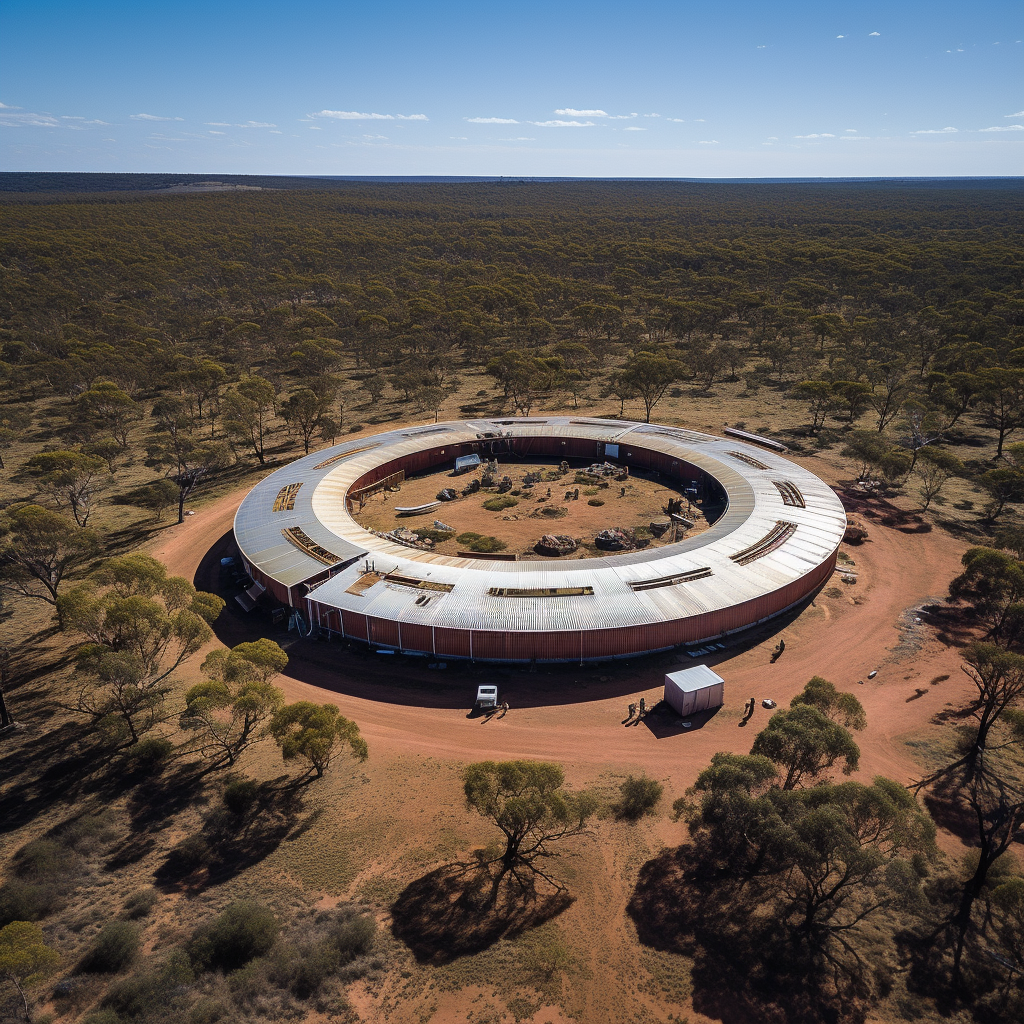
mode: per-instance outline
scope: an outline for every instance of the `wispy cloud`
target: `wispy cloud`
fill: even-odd
[[[587,109],[563,108],[554,110],[554,114],[575,117],[609,117],[606,111],[599,109]]]
[[[35,127],[61,129],[71,131],[88,131],[100,126],[109,126],[108,122],[72,115],[62,115],[58,117],[47,113],[29,112],[22,111],[18,108],[3,106],[0,110],[0,127]]]
[[[175,121],[182,122],[184,119],[180,117],[167,117],[154,115],[147,113],[141,113],[130,115],[130,119],[143,121],[160,122]]]
[[[841,39],[846,38],[844,37],[846,36],[841,34],[836,36],[837,39]]]
[[[851,135],[844,135],[839,137],[839,141],[865,141],[870,140],[871,137],[867,136]]]
[[[912,134],[950,134],[959,132],[955,127],[948,126],[941,129],[935,129],[919,130],[909,133]]]
[[[244,128],[275,128],[278,126],[273,123],[259,122],[251,120],[237,125],[237,127]]]
[[[341,120],[407,120],[426,121],[430,119],[424,114],[414,114],[410,115],[396,114],[367,113],[354,111],[337,111],[325,109],[318,112],[306,115],[311,118],[325,118]]]
[[[849,133],[856,134],[858,130],[856,129],[845,129],[844,132]]]
[[[518,120],[514,119],[495,117],[468,117],[464,120],[471,123],[488,124],[519,124]]]
[[[1015,118],[1024,117],[1024,111],[1022,111],[1009,115],[1004,115],[1005,118]]]
[[[877,37],[881,35],[882,34],[876,31],[872,31],[874,32],[869,33],[869,37]]]
[[[648,129],[638,126],[628,126],[621,130],[634,132],[639,131],[645,131]]]
[[[16,106],[10,105],[0,102],[0,110],[19,110],[23,108]]]
[[[570,121],[562,120],[550,120],[548,121],[535,121],[529,123],[542,127],[586,127],[595,126],[593,121],[582,122],[574,120]]]
[[[698,144],[705,145],[713,145],[720,144],[718,140],[701,140]]]
[[[221,122],[205,122],[206,125],[210,127],[229,127],[233,126],[229,123]]]
[[[808,139],[831,138],[837,137],[831,133],[810,133],[812,134],[794,136],[797,139]]]
[[[1020,124],[1012,124],[1014,125],[996,126],[980,129],[981,132],[993,132],[1016,131],[1024,131],[1024,125]]]
[[[496,141],[502,142],[525,141],[536,141],[535,137],[511,137],[507,138],[501,138]]]

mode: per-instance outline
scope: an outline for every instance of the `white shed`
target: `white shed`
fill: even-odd
[[[724,680],[704,664],[665,675],[664,701],[680,715],[685,717],[701,711],[719,707],[724,704]]]

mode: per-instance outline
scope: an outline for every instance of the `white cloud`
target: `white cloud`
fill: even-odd
[[[869,38],[870,36],[874,36],[876,37],[881,35],[879,32],[875,31],[870,33],[869,34]]]
[[[468,141],[468,137],[449,137],[451,140],[456,141]]]
[[[308,130],[321,130],[323,129],[318,126],[309,126]]]
[[[958,130],[954,127],[949,126],[942,129],[916,130],[910,134],[946,134],[957,133]]]
[[[362,137],[369,139],[384,140],[388,139],[388,137],[382,135],[376,134],[366,134]]]
[[[271,134],[282,134],[284,133],[278,130],[272,130],[268,133]]]
[[[856,129],[845,129],[844,131],[848,133],[852,133],[856,134],[858,130]]]
[[[768,141],[778,141],[778,137],[768,137]]]
[[[587,122],[558,120],[551,120],[547,121],[535,121],[529,123],[542,127],[583,127],[594,126],[594,122],[588,121]]]
[[[758,49],[763,49],[767,47],[764,45],[759,45],[755,47]]]
[[[262,122],[258,122],[250,120],[242,124],[237,125],[237,127],[244,128],[277,128],[276,124]]]
[[[846,37],[843,35],[837,35],[836,38],[838,39],[842,39]]]
[[[871,139],[867,136],[852,135],[844,135],[840,137],[840,141],[863,141]]]
[[[222,136],[227,134],[221,131],[211,130],[207,134],[213,135],[217,135]]]
[[[26,127],[73,128],[69,125],[61,125],[57,119],[48,114],[24,113],[0,113],[0,125],[11,127]]]
[[[1024,125],[1020,124],[1013,124],[1015,125],[997,126],[981,129],[978,131],[985,132],[1021,131],[1024,131]]]
[[[1009,115],[1004,115],[1005,118],[1013,118],[1024,117],[1024,111],[1022,111]]]
[[[474,118],[463,118],[471,123],[490,124],[519,124],[518,120],[505,118],[493,117],[472,117]]]
[[[605,117],[609,116],[604,110],[598,109],[585,109],[563,108],[554,110],[554,114],[576,117]]]
[[[310,118],[325,118],[341,120],[408,120],[427,121],[428,117],[424,114],[416,114],[410,115],[394,114],[368,113],[353,111],[336,111],[325,109],[306,116]]]
[[[704,123],[706,119],[694,119],[694,123]]]
[[[183,121],[184,119],[180,117],[166,117],[154,115],[146,113],[139,113],[141,114],[130,115],[130,118],[136,120],[159,122],[174,121]]]
[[[10,105],[0,102],[0,110],[18,110],[22,108]]]
[[[642,127],[636,126],[628,126],[623,129],[625,131],[631,131],[635,132],[638,131],[646,131],[647,129]]]
[[[710,145],[719,144],[718,140],[701,140],[698,144],[705,145]]]
[[[836,136],[830,133],[812,133],[807,135],[800,135],[793,137],[799,139],[807,139],[830,138],[835,138]]]
[[[668,121],[678,123],[686,123],[686,119],[674,118],[667,118]]]
[[[229,123],[221,122],[206,122],[205,124],[210,127],[229,127],[233,126]]]
[[[649,118],[657,118],[661,117],[661,115],[657,113],[647,113],[649,114],[645,114],[642,116]]]
[[[535,137],[512,137],[508,138],[501,138],[496,141],[505,141],[509,142],[516,141],[536,141]]]
[[[636,118],[640,115],[636,112],[622,115],[609,115],[609,119],[613,120],[624,119],[631,119]],[[644,116],[650,116],[649,114]]]

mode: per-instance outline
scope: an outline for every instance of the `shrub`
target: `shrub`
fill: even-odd
[[[141,740],[129,750],[128,755],[135,769],[142,771],[151,771],[164,764],[174,751],[174,745],[170,740],[160,737],[146,737]]]
[[[506,548],[506,544],[493,536],[485,536],[472,532],[466,532],[457,537],[458,543],[468,550],[485,553],[502,551]]]
[[[368,915],[349,910],[341,912],[339,919],[330,922],[325,931],[310,940],[278,943],[265,961],[266,976],[275,985],[287,989],[297,998],[306,999],[318,992],[329,978],[370,950],[376,935],[376,922]],[[252,970],[253,976],[237,983],[232,975],[232,987],[250,999],[259,986],[258,964],[253,963],[242,974]]]
[[[187,953],[194,967],[201,970],[220,969],[230,973],[269,951],[278,935],[278,924],[272,912],[263,905],[249,901],[239,901],[229,905],[217,918],[197,929],[187,946]]]
[[[47,838],[41,838],[32,841],[25,845],[16,856],[16,869],[19,876],[37,879],[54,878],[66,873],[68,869],[68,859],[66,847],[54,840]]]
[[[241,815],[248,811],[259,795],[259,786],[255,781],[248,779],[237,779],[228,783],[225,787],[223,795],[224,804],[234,815]]]
[[[453,531],[447,531],[421,527],[412,531],[422,540],[430,540],[436,543],[441,543],[450,539],[453,535]]]
[[[89,973],[118,973],[132,964],[139,953],[140,941],[138,926],[124,921],[112,921],[104,925],[91,948],[79,964],[79,971]]]
[[[603,500],[594,498],[589,500],[587,504],[590,506],[597,507],[603,506],[605,502]]]
[[[13,877],[0,888],[0,928],[14,921],[39,921],[58,909],[62,902],[63,893],[61,888],[53,882],[35,883]]]
[[[155,1008],[172,1012],[166,1019],[179,1019],[181,1014],[174,1015],[176,997],[181,991],[181,987],[193,983],[194,976],[186,958],[180,951],[174,950],[160,969],[130,976],[113,984],[109,989],[101,1002],[100,1010],[115,1014],[114,1018],[101,1018],[103,1024],[108,1020],[133,1021],[151,1017]]]
[[[91,1012],[83,1018],[81,1024],[122,1024],[122,1018],[115,1010],[107,1008]]]
[[[631,775],[620,785],[620,799],[613,809],[618,817],[635,821],[647,814],[654,813],[655,808],[663,793],[663,786],[655,780],[642,776],[638,778]]]
[[[138,891],[132,894],[125,903],[122,916],[129,920],[137,920],[147,916],[152,911],[159,899],[158,893],[152,887]]]
[[[207,862],[210,854],[210,845],[202,836],[194,835],[186,838],[177,844],[169,851],[163,868],[163,872],[173,877],[183,877],[197,870]]]
[[[517,499],[506,495],[502,495],[490,499],[484,502],[482,507],[487,510],[497,512],[516,506],[519,503]]]
[[[365,914],[349,914],[334,924],[329,931],[330,940],[338,950],[344,962],[348,962],[370,951],[375,939],[377,926],[373,917]]]
[[[347,431],[350,433],[356,433],[362,431],[364,428],[362,424],[352,424]]]

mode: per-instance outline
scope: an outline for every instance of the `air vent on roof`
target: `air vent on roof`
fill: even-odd
[[[639,592],[671,586],[706,578],[714,574],[708,566],[673,575],[639,581],[630,581],[629,586],[635,592]]]
[[[297,494],[302,485],[301,482],[287,485],[279,491],[274,501],[272,509],[273,512],[288,511],[293,511]]]
[[[593,587],[589,586],[579,587],[543,588],[520,588],[492,587],[487,592],[489,596],[500,597],[523,598],[570,596],[592,596],[594,592]]]
[[[806,503],[799,489],[792,483],[788,481],[773,481],[774,486],[778,489],[784,503],[789,506],[802,508],[806,508]]]
[[[770,467],[751,456],[744,453],[733,451],[727,451],[726,454],[747,464],[755,468],[766,470]]]
[[[383,577],[385,582],[416,589],[447,593],[454,589],[454,584],[442,583],[409,576],[392,571]]]
[[[770,532],[754,544],[730,556],[731,559],[741,565],[745,565],[766,555],[782,546],[793,534],[797,528],[796,524],[778,520]]]
[[[348,450],[344,452],[333,456],[315,465],[313,469],[322,469],[336,462],[355,454],[373,449],[379,446],[379,442],[372,444]]]
[[[311,539],[300,527],[290,527],[281,531],[288,540],[305,553],[326,565],[335,565],[343,560],[340,556],[324,548]]]

